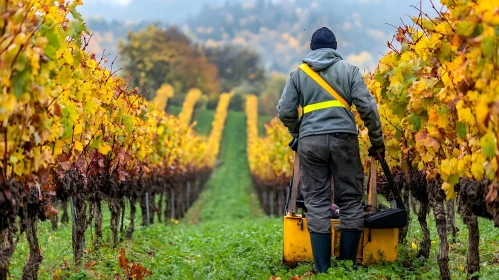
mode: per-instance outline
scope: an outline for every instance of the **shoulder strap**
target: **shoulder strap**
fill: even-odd
[[[339,95],[323,78],[312,69],[305,63],[304,63],[298,67],[302,70],[311,78],[316,82],[325,90],[341,103],[349,110],[351,110],[351,107],[346,100]]]

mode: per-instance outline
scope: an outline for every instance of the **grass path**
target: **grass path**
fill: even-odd
[[[248,165],[246,154],[246,118],[244,114],[239,112],[229,112],[223,135],[220,154],[220,166],[216,168],[207,184],[206,189],[201,195],[198,200],[189,211],[186,220],[191,223],[197,223],[215,220],[219,221],[224,220],[230,221],[236,219],[251,219],[262,216],[263,212],[260,209],[256,195],[253,190]]]

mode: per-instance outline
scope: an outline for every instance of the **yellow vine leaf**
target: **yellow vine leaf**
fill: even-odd
[[[79,141],[75,141],[74,146],[75,150],[80,151],[80,152],[83,151],[83,146],[81,142]]]
[[[82,125],[78,122],[79,123],[75,123],[74,130],[74,135],[78,135],[81,134],[82,130]]]
[[[105,142],[102,142],[99,146],[98,150],[101,154],[106,155],[110,152],[112,148],[110,148],[112,147]]]

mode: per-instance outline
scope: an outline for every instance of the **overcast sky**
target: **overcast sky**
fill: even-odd
[[[253,0],[83,0],[84,5],[79,8],[85,18],[94,17],[101,17],[109,20],[132,21],[146,20],[153,21],[160,21],[168,23],[182,23],[186,20],[188,16],[194,16],[201,8],[204,4],[219,5],[228,2],[248,2]],[[385,4],[385,6],[397,9],[396,13],[403,16],[409,13],[415,13],[413,8],[409,8],[410,5],[418,5],[419,0],[330,0],[332,4],[342,2],[356,3],[366,6],[376,2]],[[422,0],[426,11],[431,11],[430,0]],[[313,0],[294,0],[299,2],[306,1],[312,4]],[[433,0],[434,3],[440,6],[440,0]],[[286,0],[271,0],[274,2],[288,1]],[[395,9],[391,9],[393,14]]]

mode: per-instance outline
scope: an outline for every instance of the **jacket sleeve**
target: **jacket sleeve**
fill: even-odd
[[[294,77],[297,71],[293,71],[290,75],[287,81],[284,89],[280,99],[276,108],[278,112],[278,117],[288,129],[289,133],[294,137],[298,137],[300,123],[298,110],[300,99],[300,95],[295,82]]]
[[[352,102],[355,106],[361,118],[365,125],[368,129],[368,133],[372,146],[380,146],[384,143],[381,123],[377,107],[375,100],[368,89],[360,72],[358,67],[353,67],[353,72],[351,84],[351,90]]]

